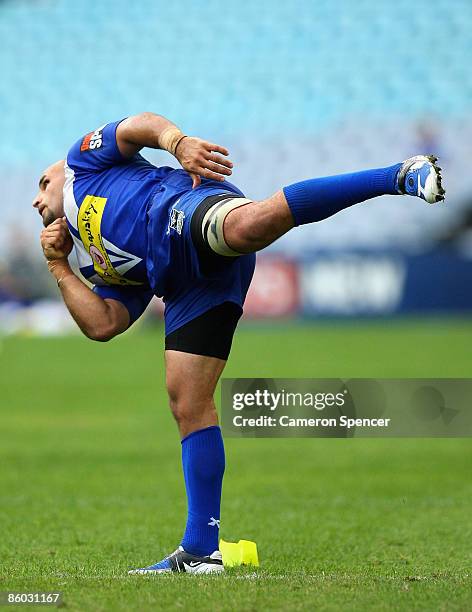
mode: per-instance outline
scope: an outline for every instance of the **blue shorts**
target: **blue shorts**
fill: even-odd
[[[148,213],[149,248],[147,262],[148,277],[152,288],[157,296],[162,296],[165,303],[165,334],[169,334],[213,307],[229,301],[238,304],[242,309],[255,267],[255,254],[243,255],[239,257],[221,257],[219,265],[210,272],[201,269],[197,252],[191,236],[191,224],[192,216],[199,204],[209,196],[218,194],[243,195],[235,186],[228,182],[221,182],[203,180],[201,186],[193,190],[188,189],[189,176],[183,171],[177,171],[170,181],[166,180],[165,184],[155,196]]]

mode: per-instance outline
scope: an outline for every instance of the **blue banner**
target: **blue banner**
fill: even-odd
[[[415,255],[409,255],[394,251],[359,251],[321,252],[300,262],[301,313],[308,316],[381,316],[398,314],[443,313],[472,313],[472,259],[451,251],[442,250]]]

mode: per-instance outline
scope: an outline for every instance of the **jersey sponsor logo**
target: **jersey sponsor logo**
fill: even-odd
[[[92,260],[95,272],[108,284],[117,285],[142,285],[143,283],[124,278],[116,269],[111,260],[104,243],[107,242],[103,237],[101,233],[101,224],[107,198],[90,195],[86,195],[78,211],[78,229],[81,240]],[[127,253],[134,260],[138,261],[140,260]],[[129,268],[129,258],[127,264]]]
[[[96,246],[92,244],[90,247],[90,249],[89,253],[93,261],[96,262],[105,272],[107,269],[107,263],[106,261]]]
[[[185,215],[183,211],[180,211],[174,208],[171,209],[169,224],[168,233],[172,230],[175,230],[180,235],[182,232]]]
[[[102,126],[94,131],[87,134],[83,139],[80,147],[80,151],[82,152],[90,150],[94,150],[98,149],[102,146],[103,142],[103,136],[102,131],[105,126]]]

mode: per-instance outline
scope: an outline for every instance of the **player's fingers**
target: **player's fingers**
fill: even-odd
[[[225,156],[229,155],[229,151],[226,148],[216,144],[207,142],[204,142],[204,145],[207,150],[211,152],[216,152],[220,153]]]
[[[45,227],[42,231],[44,232],[53,231],[51,232],[60,231],[63,227],[62,222],[61,220],[57,220]]]
[[[209,154],[206,159],[210,160],[221,165],[226,167],[231,168],[233,167],[233,163],[228,159],[224,157],[221,155],[214,153]]]
[[[62,218],[57,218],[59,219],[55,219],[49,226],[48,224],[48,229],[52,227],[54,227],[62,224]]]
[[[56,240],[56,236],[51,234],[42,234],[41,237],[41,243],[49,242],[52,241]]]
[[[48,238],[41,242],[43,243],[42,244],[43,248],[52,248],[61,247],[64,241],[53,239]]]
[[[52,227],[50,226],[44,229],[41,234],[41,237],[56,239],[57,238],[66,236],[66,234],[64,230],[65,229],[60,226],[55,225],[57,226]]]
[[[214,162],[207,160],[205,164],[205,168],[220,174],[226,175],[230,175],[232,174],[232,170],[231,169],[224,166],[222,166]]]
[[[44,253],[47,253],[52,251],[56,251],[56,245],[46,244],[42,244],[42,249]]]
[[[209,170],[204,169],[200,172],[200,176],[201,176],[205,178],[211,179],[219,181],[225,181],[224,176],[220,176],[222,175],[216,173]]]
[[[63,226],[54,222],[55,223],[48,225],[45,229],[44,227],[43,232],[50,233],[55,233],[59,231],[63,231]]]
[[[45,237],[49,236],[55,236],[57,233],[57,227],[56,225],[56,229],[49,227],[48,227],[41,232],[41,237],[47,238]]]
[[[64,238],[64,234],[63,232],[59,230],[59,231],[50,230],[41,235],[46,239],[53,240],[57,240],[62,239]]]

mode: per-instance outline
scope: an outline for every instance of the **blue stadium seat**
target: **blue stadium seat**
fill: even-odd
[[[382,159],[387,163],[404,154],[410,143],[405,133],[426,116],[439,117],[444,127],[470,115],[472,94],[471,52],[472,4],[469,0],[439,0],[411,5],[407,0],[379,4],[371,0],[353,0],[277,3],[272,0],[229,0],[223,7],[218,0],[169,2],[116,0],[95,0],[40,2],[29,0],[6,0],[0,3],[0,36],[3,47],[0,60],[4,89],[0,102],[1,117],[0,167],[22,166],[36,168],[62,156],[73,141],[83,133],[105,122],[144,110],[154,110],[170,116],[187,131],[234,144],[250,140],[254,143],[240,170],[246,192],[261,193],[276,190],[282,177],[302,178],[310,171],[315,174],[351,163],[350,169]],[[270,141],[275,162],[282,157],[287,168],[274,170],[269,155],[266,169],[259,169],[260,143]],[[302,162],[287,143],[291,140],[296,144],[305,138],[315,143]],[[350,130],[350,137],[344,139],[340,125]]]

